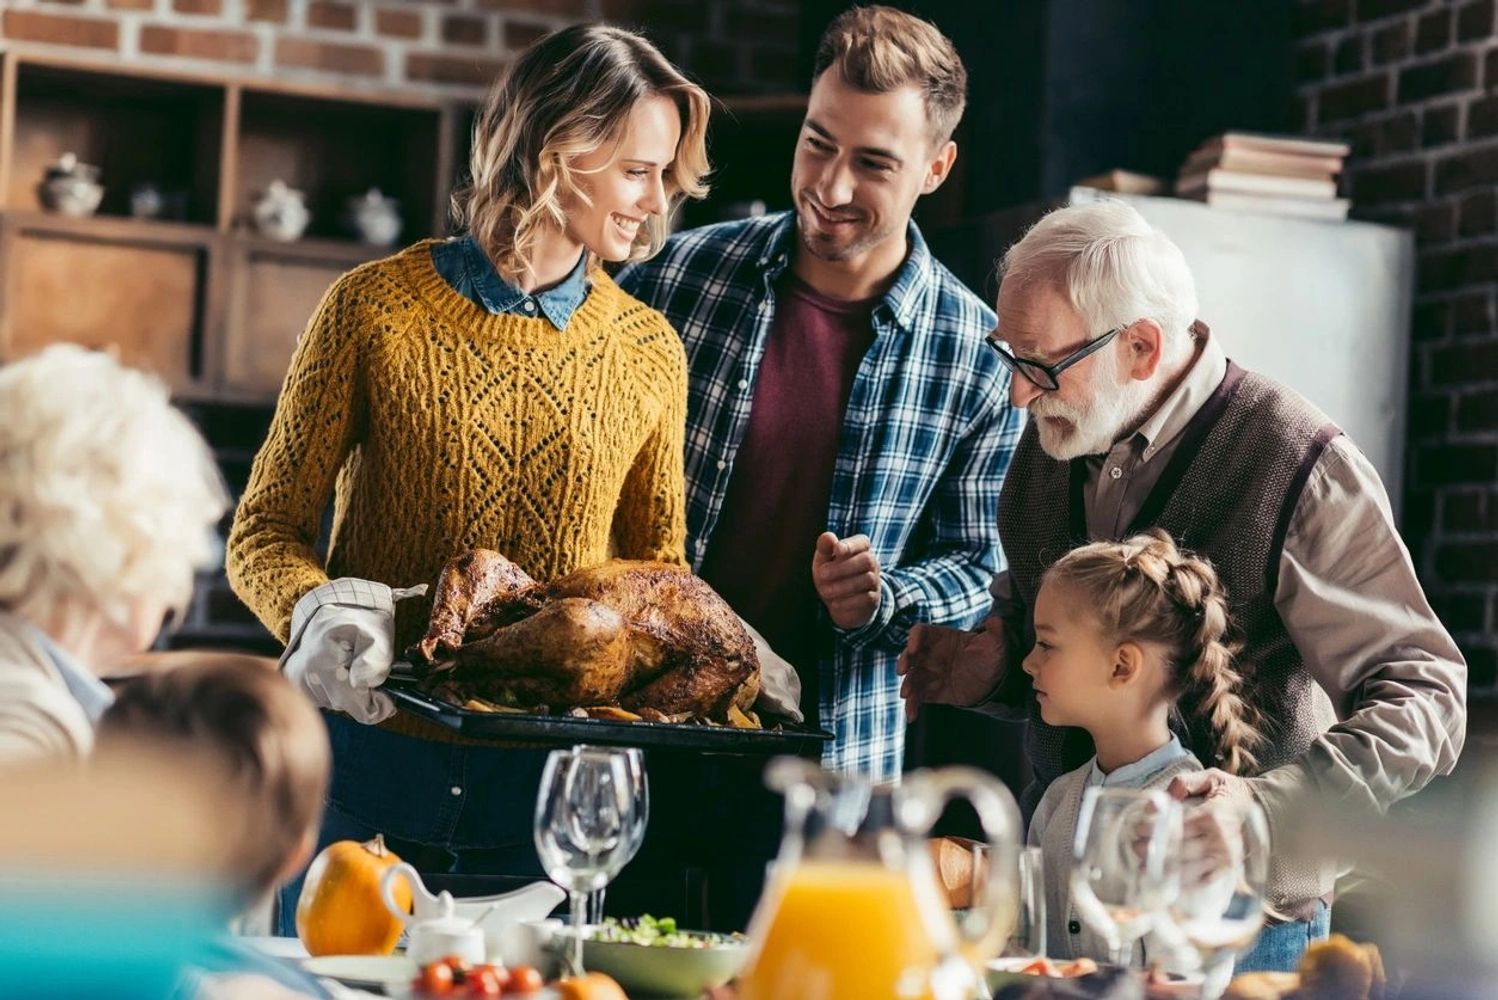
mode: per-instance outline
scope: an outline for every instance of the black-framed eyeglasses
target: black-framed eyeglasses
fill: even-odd
[[[991,336],[985,339],[1009,370],[1022,376],[1042,390],[1051,391],[1059,388],[1059,377],[1067,369],[1080,362],[1106,345],[1125,328],[1121,326],[1113,329],[1086,344],[1081,348],[1054,364],[1050,365],[1016,356],[1001,342]]]

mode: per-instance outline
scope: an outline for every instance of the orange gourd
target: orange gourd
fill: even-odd
[[[602,973],[590,972],[580,977],[561,978],[554,986],[562,1000],[630,1000],[616,981]]]
[[[380,834],[364,844],[350,840],[331,843],[319,853],[310,866],[296,909],[296,929],[301,941],[310,955],[390,955],[399,939],[404,926],[381,900],[380,885],[384,870],[402,860],[386,847]],[[412,890],[406,878],[397,878],[392,888],[395,899],[408,913],[412,906]]]

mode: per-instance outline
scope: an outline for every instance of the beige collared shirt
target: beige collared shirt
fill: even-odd
[[[39,631],[17,615],[0,609],[0,768],[47,758],[81,759],[87,757],[93,746],[93,720],[81,701],[71,692],[66,679],[41,639]]]
[[[1330,698],[1338,721],[1295,763],[1250,780],[1274,826],[1303,789],[1381,810],[1452,769],[1465,739],[1467,668],[1462,654],[1429,605],[1398,531],[1382,482],[1369,461],[1345,435],[1332,440],[1316,464],[1293,513],[1281,558],[1275,605],[1310,674]],[[1217,340],[1205,333],[1188,374],[1136,433],[1115,445],[1106,455],[1088,458],[1084,494],[1089,535],[1117,538],[1135,517],[1169,461],[1183,430],[1225,376],[1227,360]],[[1030,612],[1018,604],[1006,571],[993,581],[994,614],[1011,621]]]

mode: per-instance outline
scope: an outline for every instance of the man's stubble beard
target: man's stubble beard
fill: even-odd
[[[797,206],[797,230],[800,243],[805,250],[820,260],[830,263],[840,263],[863,255],[889,238],[890,232],[867,231],[860,237],[856,237],[846,245],[839,245],[824,236],[814,235],[805,219],[812,211],[803,205]]]

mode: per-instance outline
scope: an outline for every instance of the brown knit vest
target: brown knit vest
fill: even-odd
[[[1279,563],[1291,517],[1311,471],[1328,443],[1342,432],[1318,409],[1290,389],[1229,363],[1225,378],[1184,430],[1178,448],[1126,534],[1159,525],[1180,544],[1210,559],[1227,589],[1244,695],[1262,714],[1266,740],[1258,754],[1261,769],[1268,770],[1298,758],[1331,721],[1325,699],[1306,670],[1274,606]],[[1044,454],[1033,422],[1026,429],[1009,468],[1000,498],[999,531],[1017,597],[1031,609],[1044,571],[1071,547],[1100,539],[1088,539],[1083,496],[1084,462],[1059,462]],[[1036,779],[1024,797],[1027,815],[1048,782],[1089,760],[1094,748],[1086,731],[1047,725],[1040,717],[1023,670],[1010,669],[1001,698],[1012,704],[1029,702],[1027,749]],[[1183,744],[1208,766],[1215,764],[1211,732],[1204,718],[1177,721]],[[1017,666],[1033,644],[1033,621],[1027,616],[1022,633],[1011,646],[1009,663]]]

